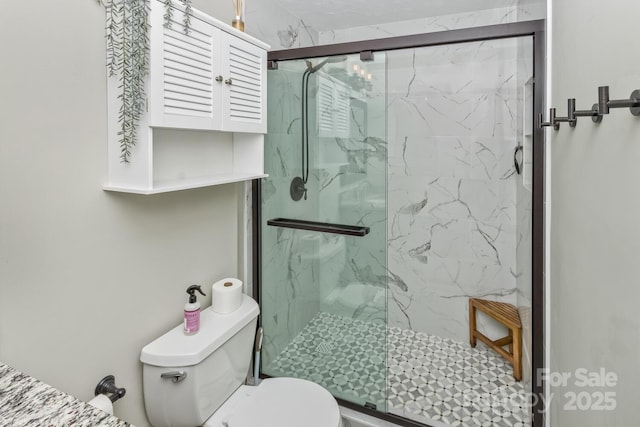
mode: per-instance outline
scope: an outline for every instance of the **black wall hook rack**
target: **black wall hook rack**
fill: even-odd
[[[628,99],[616,100],[610,100],[609,90],[609,86],[600,86],[598,89],[598,102],[592,105],[591,109],[587,110],[576,110],[576,102],[575,98],[569,98],[567,102],[567,117],[557,117],[555,108],[549,108],[549,121],[544,122],[542,113],[538,115],[538,128],[551,127],[556,131],[560,129],[560,123],[568,123],[570,127],[574,128],[577,124],[577,118],[582,117],[591,117],[594,123],[600,123],[605,115],[610,113],[610,109],[615,108],[629,108],[630,112],[633,116],[640,116],[640,90],[634,90]]]
[[[549,121],[545,122],[543,118],[543,114],[541,112],[538,116],[538,126],[539,128],[548,127],[553,127],[553,129],[557,131],[560,127],[560,123],[557,121],[556,114],[556,109],[554,108],[550,108],[549,111]]]
[[[572,99],[568,99],[567,106],[567,117],[557,117],[555,122],[564,122],[568,123],[570,127],[575,127],[577,120],[575,113],[576,112],[575,107],[575,98],[570,98]]]

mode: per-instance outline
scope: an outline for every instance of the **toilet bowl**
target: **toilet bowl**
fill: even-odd
[[[202,310],[200,331],[194,336],[184,335],[181,324],[142,348],[140,359],[143,364],[143,389],[146,413],[152,425],[156,427],[193,427],[197,426],[214,427],[342,427],[342,421],[337,403],[331,394],[319,385],[306,380],[291,378],[272,378],[263,380],[257,387],[244,385],[249,369],[259,309],[257,303],[244,294],[240,309],[228,314],[218,314],[209,308]]]
[[[263,380],[258,386],[241,386],[205,423],[202,427],[254,427],[261,426],[294,427],[342,427],[339,409],[336,401],[328,391],[313,382],[292,378],[271,378]]]

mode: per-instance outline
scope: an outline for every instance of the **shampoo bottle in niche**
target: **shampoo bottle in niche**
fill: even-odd
[[[200,327],[200,304],[197,300],[195,293],[197,290],[201,295],[206,296],[199,285],[192,285],[188,287],[186,292],[189,294],[189,298],[188,303],[185,304],[184,313],[184,333],[187,335],[192,335],[198,332]]]

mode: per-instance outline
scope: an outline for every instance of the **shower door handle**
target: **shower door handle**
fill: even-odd
[[[523,170],[523,145],[519,145],[515,148],[514,153],[514,164],[515,170],[518,175],[522,175],[521,174]]]
[[[275,218],[267,221],[268,225],[272,226],[310,231],[314,231],[335,234],[347,235],[357,237],[363,237],[370,233],[370,228],[365,226],[357,226],[340,224],[326,223],[302,220],[283,218]]]

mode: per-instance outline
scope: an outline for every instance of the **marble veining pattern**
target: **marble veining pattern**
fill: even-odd
[[[303,19],[294,15],[273,0],[259,0],[261,1],[248,2],[245,12],[245,29],[247,33],[270,45],[272,50],[284,49],[313,46],[318,44],[318,32],[304,21]]]
[[[387,0],[382,3],[373,3],[367,0],[352,0],[347,3],[341,0],[309,0],[302,2],[298,0],[278,0],[276,1],[293,14],[308,19],[311,24],[320,30],[337,29],[379,25],[390,21],[402,21],[418,17],[436,17],[454,15],[476,14],[494,8],[514,10],[510,13],[515,14],[517,5],[523,8],[536,4],[540,4],[541,0],[479,0],[467,1],[437,0],[426,2],[422,0]]]
[[[374,39],[451,30],[540,19],[544,19],[546,11],[545,1],[522,2],[513,0],[511,5],[490,9],[444,14],[411,19],[396,19],[384,23],[332,29],[319,29],[319,44],[344,43],[354,41]]]
[[[54,388],[16,370],[0,362],[0,426],[20,427],[25,426],[64,426],[87,427],[97,426],[112,427],[127,427],[132,425],[112,416]]]
[[[386,310],[377,290],[388,288],[388,318],[391,325],[464,342],[468,327],[467,298],[480,297],[515,303],[525,284],[522,280],[522,256],[517,257],[518,245],[525,250],[527,229],[518,225],[527,221],[526,194],[518,191],[519,181],[513,166],[513,153],[522,132],[521,86],[528,77],[527,46],[522,40],[500,40],[390,52],[377,60],[387,64],[387,74],[373,77],[373,89],[363,97],[352,94],[349,134],[335,137],[312,135],[308,200],[292,202],[287,191],[291,178],[300,174],[300,76],[306,66],[303,61],[286,61],[279,70],[270,72],[270,86],[282,96],[269,98],[270,128],[265,147],[265,160],[270,176],[263,184],[263,219],[280,216],[370,226],[372,231],[366,238],[334,240],[319,234],[265,229],[263,254],[267,254],[263,276],[270,284],[262,299],[274,307],[273,312],[265,309],[267,360],[274,357],[306,324],[317,310],[331,310],[332,301],[346,300],[337,294],[357,295],[359,303],[345,306],[355,318],[383,318]],[[502,332],[491,319],[480,318],[480,329],[490,337]],[[309,105],[316,105],[319,79],[311,79]],[[310,129],[317,129],[316,115],[311,115]],[[340,62],[331,67],[348,65]]]
[[[292,178],[301,175],[301,136],[302,132],[300,86],[302,75],[307,66],[304,61],[284,61],[278,70],[269,72],[269,88],[279,97],[268,97],[269,131],[265,144],[265,163],[269,177],[263,181],[262,204],[263,222],[276,216],[342,224],[365,225],[372,229],[369,235],[359,238],[263,226],[263,289],[262,294],[265,362],[271,361],[330,300],[340,298],[350,283],[369,283],[379,290],[385,288],[389,274],[386,270],[386,231],[385,190],[387,147],[384,129],[377,117],[384,114],[384,79],[372,76],[375,83],[367,94],[349,88],[344,82],[332,77],[331,70],[347,66],[346,60],[325,67],[310,78],[309,87],[310,168],[306,197],[299,201],[292,200],[288,191]],[[370,319],[383,319],[385,312],[385,299],[361,300],[353,310],[354,316]],[[321,101],[319,94],[329,94],[329,100],[341,100],[360,107],[316,110]],[[384,68],[384,56],[368,65],[373,73]],[[359,62],[355,55],[348,60]]]
[[[463,342],[468,334],[468,298],[477,296],[516,304],[520,271],[517,254],[518,244],[524,237],[518,223],[527,217],[518,207],[527,197],[518,191],[519,179],[513,167],[513,151],[521,138],[521,86],[528,77],[526,63],[527,44],[518,39],[512,39],[388,52],[388,121],[389,125],[388,192],[388,269],[395,282],[404,283],[401,287],[389,284],[389,325]],[[489,319],[480,318],[480,329],[490,336],[501,334],[500,327]]]
[[[522,190],[521,180],[513,166],[513,149],[522,142],[523,99],[522,86],[531,74],[531,42],[520,38],[395,51],[376,55],[376,63],[358,64],[374,74],[370,91],[351,90],[348,123],[339,133],[321,133],[327,124],[318,122],[324,111],[311,114],[311,168],[306,201],[292,202],[288,192],[292,176],[300,176],[300,78],[307,65],[302,61],[281,61],[279,71],[269,71],[269,88],[279,96],[269,98],[269,131],[264,151],[269,178],[263,183],[263,220],[278,216],[370,226],[372,232],[364,238],[336,237],[317,233],[263,228],[263,325],[265,329],[265,363],[268,367],[323,312],[365,322],[388,322],[391,327],[456,343],[467,342],[469,297],[480,297],[518,304],[525,322],[530,270],[530,193]],[[448,28],[467,26],[473,20],[478,26],[527,18],[525,9],[507,11],[495,22],[497,10],[461,18]],[[354,64],[349,60],[328,65],[310,79],[309,105],[317,107],[321,77],[340,75],[333,68],[349,71]],[[504,331],[490,319],[479,317],[479,329],[492,338]],[[312,350],[331,352],[332,348],[322,345]],[[384,28],[388,35],[398,35],[390,26]],[[443,28],[446,16],[434,28]],[[516,418],[504,425],[518,425]],[[367,39],[379,36],[369,31]],[[283,369],[279,375],[294,374]]]

